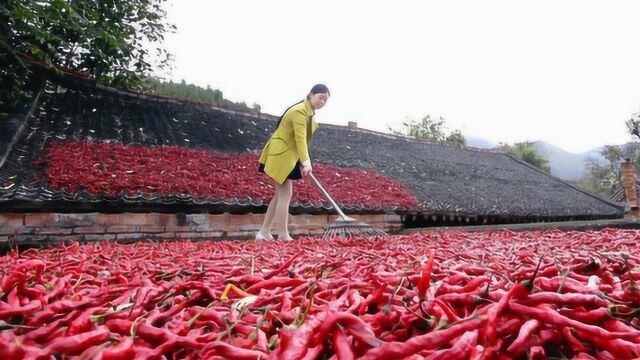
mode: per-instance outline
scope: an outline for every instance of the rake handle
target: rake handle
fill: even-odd
[[[308,174],[315,183],[320,190],[324,195],[330,202],[335,209],[336,209],[340,216],[344,218],[345,220],[348,219],[348,218],[338,206],[336,203],[324,188],[315,177],[311,172]]]

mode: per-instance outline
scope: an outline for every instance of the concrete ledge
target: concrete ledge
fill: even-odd
[[[476,226],[458,226],[438,227],[416,228],[404,229],[399,233],[408,234],[419,232],[454,230],[460,230],[469,232],[510,230],[513,231],[534,231],[554,229],[565,231],[575,231],[598,230],[606,228],[635,229],[640,229],[640,219],[612,219],[608,220],[603,220],[574,221],[564,222],[545,222],[533,223],[511,224],[480,225]]]

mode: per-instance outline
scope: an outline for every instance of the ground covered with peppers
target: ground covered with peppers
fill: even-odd
[[[110,243],[74,244],[46,249],[9,252],[0,259],[0,359],[322,359],[547,359],[631,359],[640,356],[640,293],[635,282],[640,281],[640,231],[607,229],[597,232],[448,232],[415,234],[378,239],[371,238],[326,240],[305,238],[294,241],[177,242],[120,244]]]

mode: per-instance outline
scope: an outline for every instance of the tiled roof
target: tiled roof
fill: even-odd
[[[151,96],[109,87],[99,83],[65,74],[61,77],[50,78],[42,93],[37,94],[7,121],[0,124],[0,134],[13,133],[24,123],[24,131],[20,133],[15,144],[10,144],[6,136],[0,137],[0,150],[12,147],[0,171],[0,206],[16,208],[71,207],[90,210],[99,205],[117,209],[125,207],[160,207],[167,211],[204,208],[208,210],[246,212],[255,209],[256,203],[199,203],[189,196],[171,196],[167,198],[123,197],[111,203],[87,194],[52,192],[42,180],[41,170],[33,165],[46,145],[52,141],[70,140],[96,142],[114,142],[152,146],[172,145],[234,153],[259,152],[276,125],[273,116],[258,117],[160,97]],[[310,148],[312,160],[340,167],[370,168],[405,185],[420,201],[422,214],[452,214],[464,216],[497,216],[519,218],[613,218],[622,216],[623,208],[617,204],[574,187],[506,154],[465,148],[452,145],[426,143],[358,129],[321,125]]]

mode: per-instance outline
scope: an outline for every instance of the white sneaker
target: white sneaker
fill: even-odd
[[[262,234],[261,232],[257,232],[255,238],[255,240],[267,240]]]

